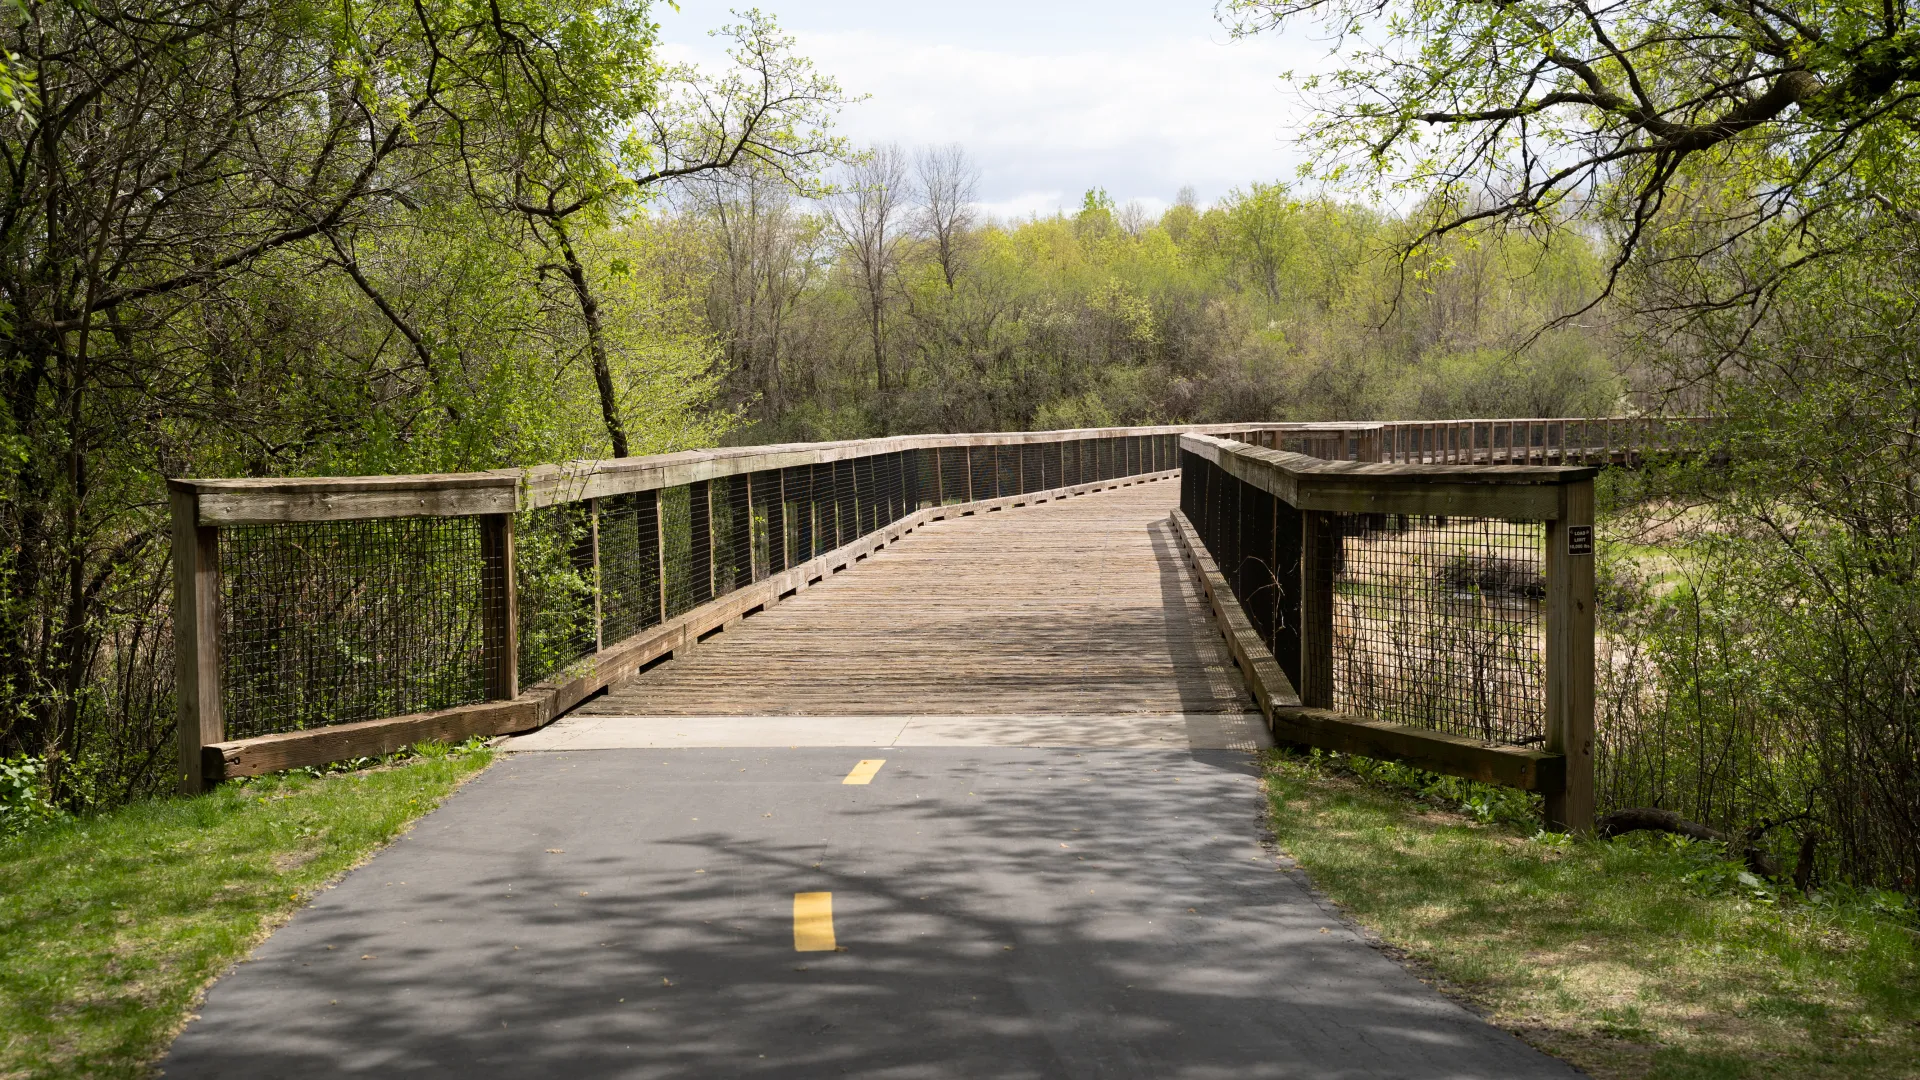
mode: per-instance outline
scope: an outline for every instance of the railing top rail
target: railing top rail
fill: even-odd
[[[1248,432],[1292,427],[1278,422],[1239,424],[1141,426],[1026,432],[909,435],[859,440],[720,448],[620,459],[586,460],[524,468],[465,473],[337,477],[168,480],[171,491],[196,497],[199,525],[240,525],[398,517],[509,513],[553,504],[650,490],[747,473],[825,463],[907,450],[1039,444],[1130,436],[1176,435],[1191,432]]]
[[[1223,453],[1258,461],[1288,475],[1302,479],[1362,478],[1405,483],[1451,484],[1462,483],[1502,485],[1563,485],[1593,478],[1600,470],[1594,466],[1407,464],[1322,459],[1298,453],[1269,449],[1201,434],[1188,434],[1182,436],[1182,445],[1219,465]]]
[[[1238,478],[1303,510],[1362,513],[1434,514],[1521,520],[1558,520],[1566,513],[1562,490],[1568,486],[1593,479],[1599,469],[1579,466],[1467,465],[1395,464],[1326,460],[1229,441],[1202,434],[1186,434],[1179,440],[1182,450],[1196,454]]]

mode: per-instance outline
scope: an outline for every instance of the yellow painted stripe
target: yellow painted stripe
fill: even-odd
[[[834,951],[837,947],[832,918],[832,894],[828,892],[795,893],[793,910],[794,932],[794,946],[796,951]]]
[[[862,785],[869,784],[880,769],[885,763],[885,759],[866,759],[860,761],[843,780],[843,785]]]

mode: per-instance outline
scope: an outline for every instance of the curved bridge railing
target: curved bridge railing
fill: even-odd
[[[524,731],[542,726],[597,691],[843,569],[930,521],[1171,476],[1187,464],[1183,538],[1230,586],[1216,591],[1257,628],[1270,690],[1242,663],[1278,734],[1300,740],[1318,723],[1323,745],[1406,759],[1546,791],[1577,818],[1583,782],[1567,748],[1589,744],[1576,713],[1591,714],[1590,558],[1585,616],[1571,615],[1562,525],[1592,523],[1564,461],[1630,465],[1698,423],[1500,420],[1409,424],[1238,424],[927,436],[715,450],[480,473],[371,477],[170,481],[175,575],[174,623],[181,789],[194,792],[219,779],[386,753],[420,741]],[[1479,749],[1440,759],[1426,731]],[[1357,716],[1376,726],[1364,741],[1339,724]],[[1387,740],[1380,723],[1408,728]],[[1367,463],[1457,461],[1451,466]]]
[[[927,522],[1172,474],[1179,434],[1196,429],[1252,437],[1262,424],[929,436],[717,450],[482,473],[340,478],[171,481],[181,788],[192,792],[222,778],[382,754],[422,740],[500,734],[540,727],[604,686],[854,563]]]

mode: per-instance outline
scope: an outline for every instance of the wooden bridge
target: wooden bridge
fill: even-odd
[[[461,475],[173,482],[182,788],[190,791],[224,778],[389,752],[422,740],[543,731],[529,745],[672,745],[775,724],[795,743],[845,738],[902,745],[983,738],[1030,745],[1254,745],[1270,737],[1389,758],[1547,793],[1551,818],[1575,828],[1591,821],[1593,466],[1632,461],[1676,441],[1672,430],[1553,419],[1414,425],[1245,425],[938,436],[737,449]]]

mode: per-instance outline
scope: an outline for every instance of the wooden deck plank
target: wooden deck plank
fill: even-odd
[[[983,716],[1243,714],[1252,704],[1182,560],[1168,521],[1178,485],[1160,482],[928,524],[911,538],[580,706],[579,716]]]

